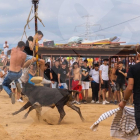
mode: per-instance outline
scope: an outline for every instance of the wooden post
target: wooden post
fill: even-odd
[[[70,81],[70,75],[71,77],[70,72],[71,72],[70,69],[70,55],[69,58],[69,90],[71,90],[71,88],[70,84],[71,86]]]

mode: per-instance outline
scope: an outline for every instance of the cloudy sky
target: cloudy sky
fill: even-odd
[[[86,19],[82,17],[86,15],[92,15],[89,19],[91,24],[100,24],[102,29],[106,29],[99,31],[99,26],[91,27],[91,31],[94,36],[98,35],[103,35],[107,38],[110,37],[117,36],[121,37],[121,41],[126,41],[127,44],[140,43],[140,17],[135,19],[128,22],[124,22],[136,17],[140,16],[140,1],[138,0],[98,0],[73,0],[75,1],[69,0],[40,0],[39,7],[39,16],[42,20],[46,27],[43,27],[41,23],[38,24],[38,28],[43,31],[45,40],[46,39],[54,40],[56,44],[57,43],[66,43],[70,37],[75,36],[81,34],[85,32],[85,27],[78,27],[77,32],[74,30],[76,26],[86,23]],[[0,0],[0,44],[3,44],[6,39],[10,45],[15,44],[20,40],[22,35],[24,26],[25,24],[32,5],[31,0]],[[29,24],[31,29],[26,30],[28,36],[34,35],[34,20]],[[100,36],[101,39],[104,36]],[[25,36],[23,40],[26,40]],[[126,23],[119,24],[123,22]],[[121,25],[115,26],[117,24]],[[33,17],[33,12],[32,15]]]

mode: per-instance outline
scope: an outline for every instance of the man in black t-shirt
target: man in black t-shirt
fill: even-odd
[[[87,65],[88,61],[86,60],[84,60],[84,66],[81,66],[81,71],[82,77],[81,82],[82,80],[82,89],[83,99],[83,103],[85,103],[86,105],[88,96],[89,82],[89,72],[90,70],[88,66]],[[85,97],[84,94],[84,90],[85,92]]]
[[[50,78],[52,82],[52,88],[57,88],[58,86],[58,75],[59,65],[59,61],[57,60],[56,59],[55,64],[51,69],[50,74]]]
[[[66,63],[64,62],[62,62],[62,68],[59,69],[58,74],[58,84],[59,82],[58,87],[61,88],[67,89],[66,78],[69,74],[67,69],[66,68]]]
[[[138,63],[135,65],[131,66],[128,72],[128,76],[127,74],[128,80],[128,85],[124,93],[124,99],[120,102],[119,107],[123,109],[125,106],[127,102],[132,94],[133,92],[134,94],[134,103],[135,117],[136,125],[139,131],[140,134],[140,61],[139,63]],[[139,62],[140,60],[140,55],[138,52],[138,56]],[[137,48],[140,50],[140,47]]]
[[[36,57],[33,56],[33,51],[35,47],[35,45],[38,45],[39,47],[39,44],[36,44],[36,40],[40,41],[42,39],[43,35],[44,34],[40,31],[38,31],[36,35],[33,37],[32,36],[28,37],[28,41],[27,39],[26,44],[24,51],[27,55],[24,66],[22,67],[27,68],[31,63],[32,62],[36,62],[37,61]],[[39,72],[41,72],[41,76],[44,77],[44,73],[45,61],[42,59],[38,59],[41,71]]]
[[[119,103],[121,100],[120,91],[121,89],[123,93],[126,88],[125,83],[125,82],[127,75],[126,71],[127,70],[123,69],[123,62],[120,61],[118,67],[119,67],[116,71],[117,80],[116,81],[116,86],[118,98]]]

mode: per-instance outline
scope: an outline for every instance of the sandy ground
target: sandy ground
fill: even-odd
[[[16,111],[24,105],[26,101],[24,103],[20,103],[16,102],[16,104],[12,105],[10,99],[4,91],[3,90],[0,94],[0,140],[118,140],[115,138],[110,137],[110,127],[113,117],[111,117],[104,121],[99,125],[98,129],[95,133],[89,129],[92,124],[96,121],[101,114],[111,109],[117,108],[119,106],[112,105],[108,105],[86,104],[78,105],[80,108],[83,115],[85,119],[85,122],[83,123],[77,113],[66,106],[65,107],[66,116],[65,117],[61,124],[62,125],[56,125],[59,118],[59,112],[58,114],[56,107],[55,109],[51,109],[46,107],[43,108],[42,113],[42,121],[39,122],[36,118],[36,112],[34,111],[33,110],[27,118],[28,119],[22,119],[27,110],[22,112],[16,116],[12,116],[11,114]],[[48,125],[45,121],[44,123],[43,119],[47,119],[50,123],[56,124],[54,125]]]

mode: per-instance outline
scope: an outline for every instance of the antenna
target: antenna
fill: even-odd
[[[94,35],[90,35],[93,34],[93,31],[91,31],[91,27],[96,26],[100,27],[99,28],[100,31],[101,29],[101,25],[99,24],[91,24],[90,22],[90,18],[94,16],[92,15],[86,15],[81,17],[84,19],[86,19],[86,23],[79,25],[75,27],[75,31],[77,31],[77,28],[80,27],[85,27],[85,33],[80,34],[80,35],[78,36],[83,37],[87,40],[89,40],[89,38],[94,36]],[[96,38],[98,35],[95,36]],[[99,36],[103,36],[101,35],[99,35]]]

